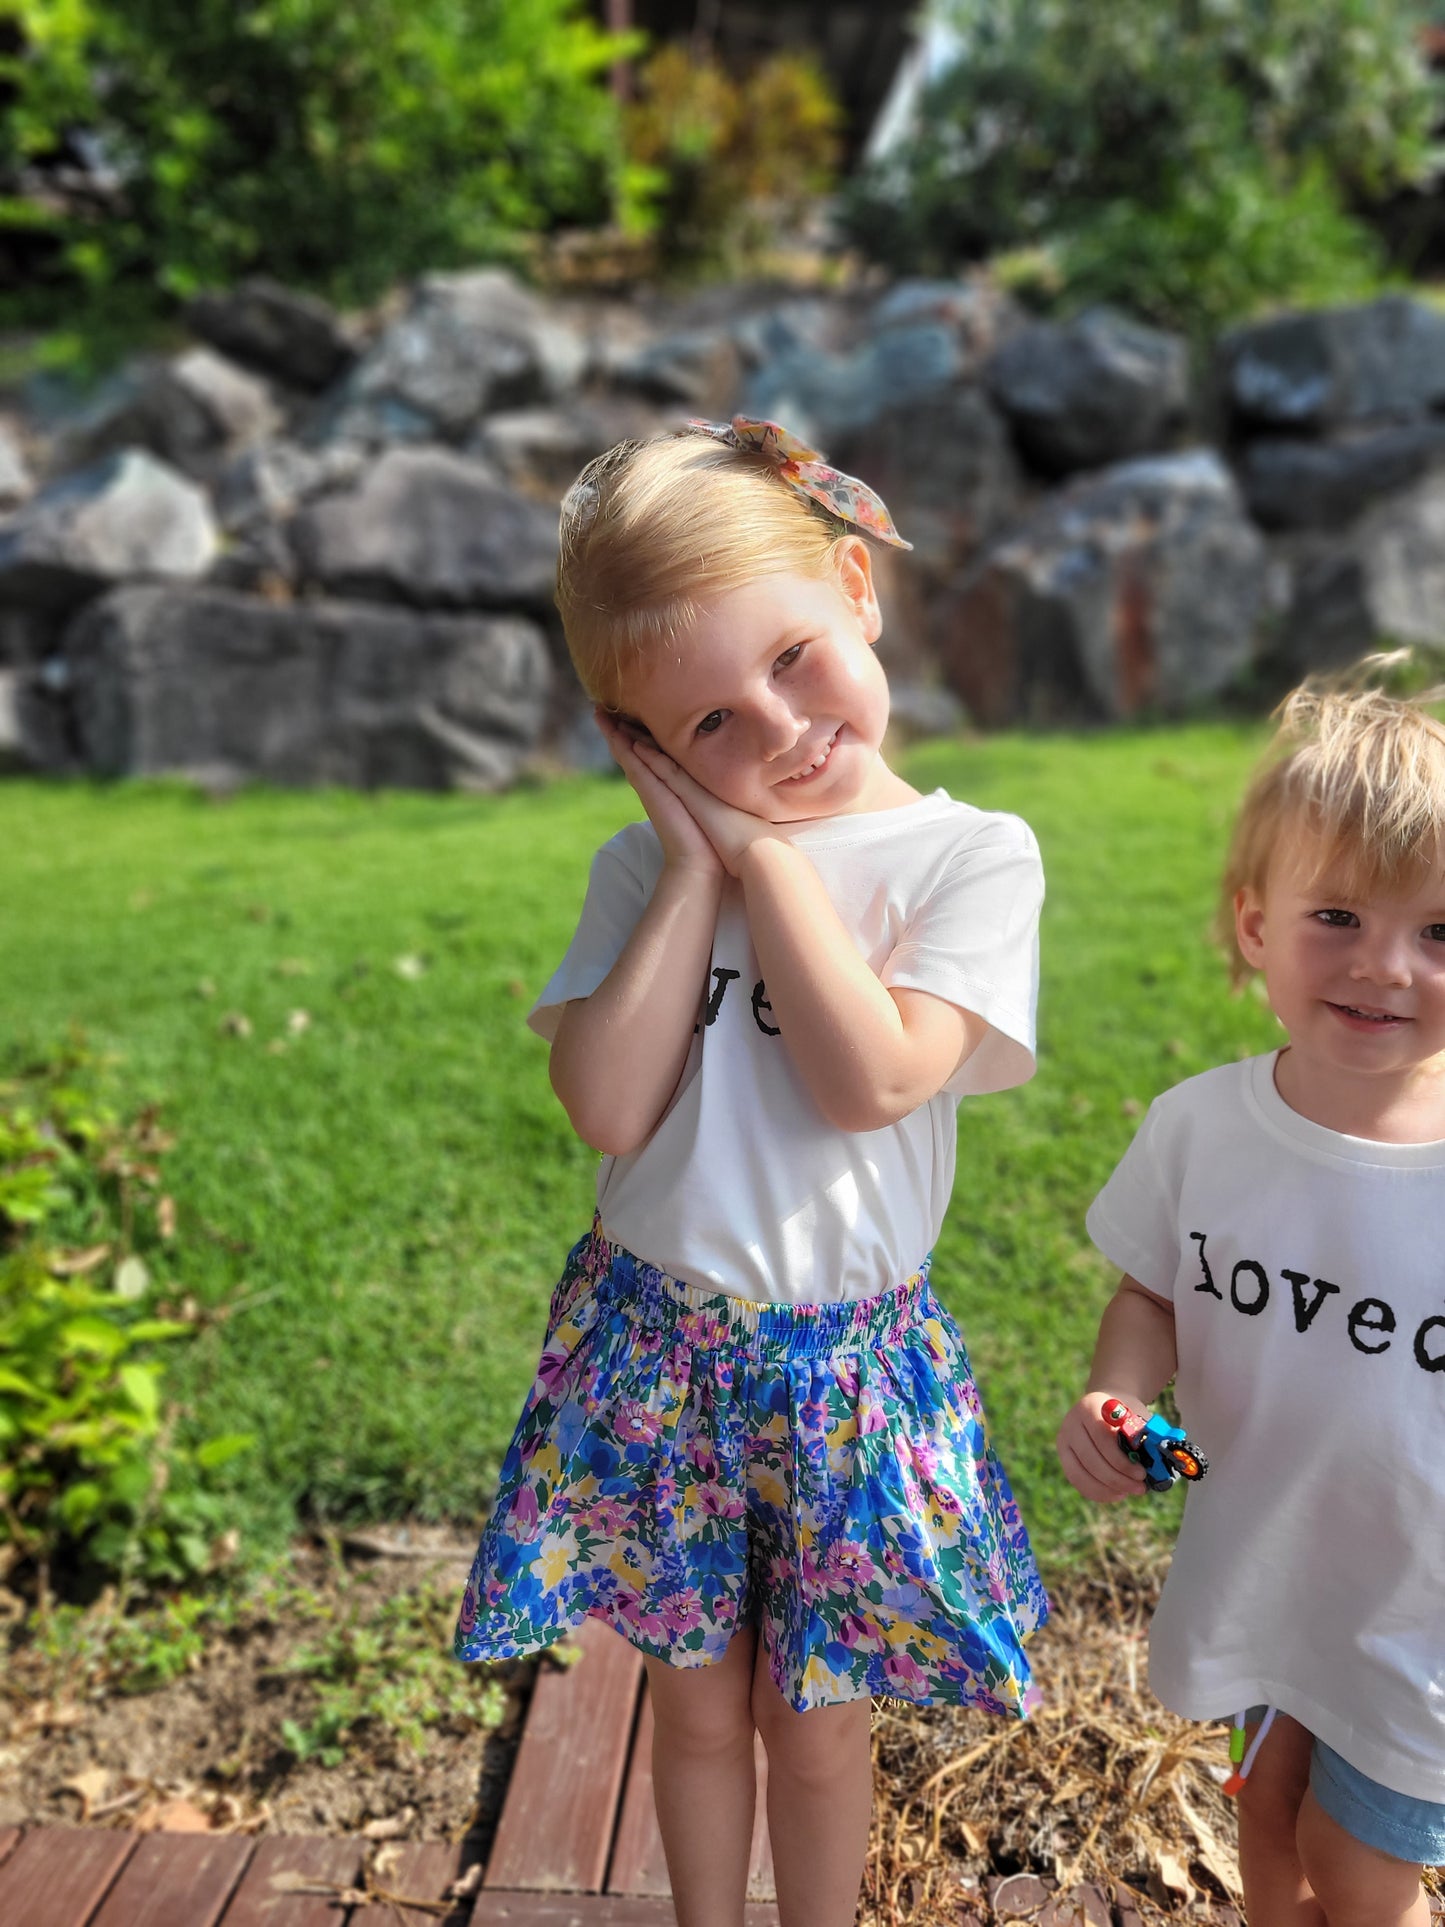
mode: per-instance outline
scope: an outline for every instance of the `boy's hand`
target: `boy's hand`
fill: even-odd
[[[634,742],[634,757],[644,764],[656,783],[665,787],[692,822],[699,826],[726,872],[736,878],[743,855],[755,841],[777,837],[777,826],[726,803],[696,781],[654,743],[646,740]]]
[[[594,709],[594,718],[614,758],[638,796],[661,842],[666,863],[672,868],[719,875],[723,867],[718,852],[700,823],[673,789],[655,770],[648,754],[675,768],[660,750],[600,707]]]
[[[1136,1410],[1141,1402],[1137,1396],[1110,1391],[1092,1391],[1085,1394],[1067,1414],[1057,1434],[1056,1447],[1065,1476],[1084,1497],[1103,1504],[1139,1495],[1146,1487],[1143,1468],[1129,1460],[1120,1449],[1117,1431],[1103,1423],[1102,1408],[1116,1398]]]

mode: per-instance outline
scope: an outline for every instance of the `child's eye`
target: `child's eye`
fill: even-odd
[[[1424,934],[1429,941],[1440,942],[1445,942],[1445,923],[1434,923],[1426,927]]]
[[[1358,920],[1354,913],[1339,908],[1326,908],[1313,913],[1318,920],[1330,928],[1351,928],[1357,925]]]
[[[698,734],[711,734],[717,732],[725,718],[726,712],[720,710],[716,710],[703,717],[696,727]]]
[[[785,669],[791,667],[801,655],[805,645],[801,643],[792,646],[781,654],[776,662],[775,667]]]

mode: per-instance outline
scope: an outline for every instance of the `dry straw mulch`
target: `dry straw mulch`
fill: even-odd
[[[1165,1566],[1143,1538],[1133,1541],[1112,1521],[1088,1573],[1052,1589],[1053,1614],[1031,1649],[1045,1704],[1029,1722],[1006,1724],[968,1710],[910,1708],[887,1702],[875,1713],[874,1748],[878,1794],[860,1927],[967,1927],[1017,1918],[1064,1923],[1114,1919],[1146,1927],[1185,1920],[1235,1923],[1240,1894],[1235,1805],[1221,1790],[1228,1770],[1227,1731],[1178,1718],[1160,1705],[1147,1685],[1147,1631]],[[1040,1876],[1056,1897],[1039,1905],[1040,1881],[999,1876]]]

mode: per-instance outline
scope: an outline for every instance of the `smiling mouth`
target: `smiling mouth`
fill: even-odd
[[[1408,1022],[1408,1019],[1385,1011],[1332,1002],[1330,1008],[1350,1020],[1382,1029]]]
[[[839,729],[835,729],[811,763],[803,769],[781,780],[783,785],[803,783],[816,776],[826,767],[838,739]]]

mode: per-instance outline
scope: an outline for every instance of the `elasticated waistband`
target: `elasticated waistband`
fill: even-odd
[[[692,1350],[723,1350],[735,1355],[776,1362],[805,1357],[823,1358],[887,1347],[917,1328],[923,1301],[929,1297],[929,1256],[908,1279],[867,1299],[799,1304],[746,1300],[678,1280],[607,1239],[598,1218],[584,1243],[583,1264],[599,1300],[646,1324],[675,1327]]]

